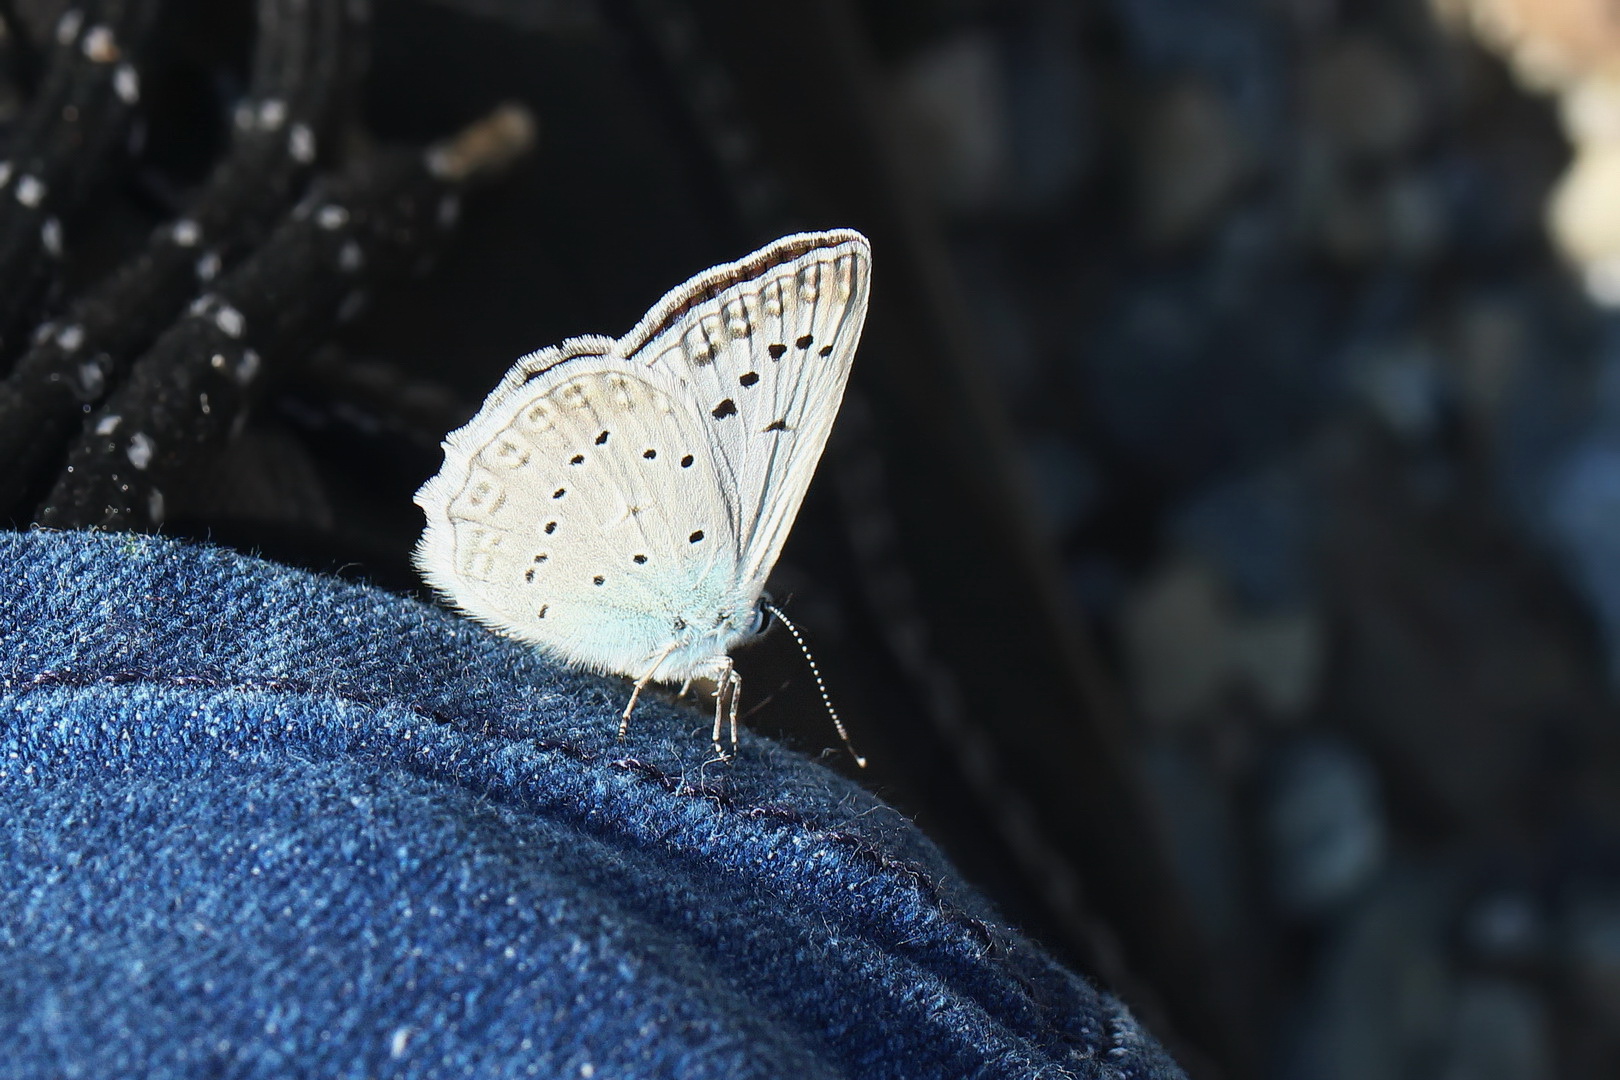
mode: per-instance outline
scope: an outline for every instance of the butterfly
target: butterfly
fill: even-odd
[[[497,631],[529,643],[557,662],[636,680],[618,730],[622,739],[638,698],[650,683],[715,682],[714,748],[722,757],[722,720],[728,716],[735,749],[741,682],[729,653],[780,618],[803,647],[799,632],[765,595],[766,581],[782,551],[837,415],[866,316],[871,263],[869,242],[856,231],[838,230],[786,236],[738,261],[716,266],[669,292],[624,337],[581,336],[524,357],[509,370],[470,422],[445,437],[443,467],[414,496],[428,522],[413,556],[418,572],[452,606]]]

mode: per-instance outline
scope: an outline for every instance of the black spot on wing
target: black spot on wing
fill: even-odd
[[[721,401],[710,413],[717,421],[737,414],[737,407],[732,399],[728,398]]]

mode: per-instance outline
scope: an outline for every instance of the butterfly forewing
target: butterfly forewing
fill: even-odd
[[[430,519],[417,560],[427,579],[469,614],[498,629],[541,646],[563,660],[608,671],[643,674],[684,627],[723,600],[733,581],[736,541],[729,503],[708,460],[707,437],[679,385],[613,357],[583,356],[497,389],[473,423],[449,436],[445,468],[417,497]]]
[[[666,298],[621,344],[624,355],[687,382],[710,434],[718,468],[735,504],[740,544],[737,563],[738,583],[757,596],[781,552],[836,417],[866,314],[870,269],[869,245],[858,233],[840,231],[785,238],[744,261],[713,269]]]

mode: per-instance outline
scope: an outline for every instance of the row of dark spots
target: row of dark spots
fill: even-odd
[[[779,360],[786,354],[787,346],[781,343],[775,343],[768,346],[768,352],[773,360]],[[808,350],[813,343],[813,337],[807,334],[797,339],[794,344],[799,350]]]
[[[787,346],[780,343],[768,345],[768,352],[773,360],[780,360],[787,350]],[[809,350],[814,343],[812,335],[807,334],[797,339],[794,343],[799,350]],[[833,351],[833,344],[827,344],[818,351],[818,355],[825,358],[831,355]]]
[[[733,400],[729,398],[723,400],[711,411],[711,415],[718,421],[737,414],[738,410]],[[764,427],[763,432],[780,431],[786,431],[785,419],[779,419]],[[682,460],[683,467],[689,463],[689,458]]]
[[[604,445],[610,437],[610,432],[604,429],[594,441],[595,445]],[[569,459],[569,465],[578,466],[585,462],[585,456],[581,453],[577,453]],[[657,450],[653,448],[648,448],[641,453],[643,458],[647,460],[654,460],[657,456]],[[682,468],[690,468],[695,460],[692,455],[688,454],[682,457],[680,464]],[[560,498],[566,493],[565,489],[558,489],[553,498]]]
[[[535,556],[533,560],[534,565],[525,570],[525,578],[526,582],[532,583],[536,574],[536,567],[548,561],[550,556],[544,552]],[[689,542],[694,544],[703,540],[705,535],[702,530],[695,530],[689,537]],[[637,554],[632,557],[632,561],[639,566],[648,563],[648,556],[644,554]],[[593,578],[593,583],[598,586],[605,585],[605,576],[596,574]],[[548,524],[546,531],[551,532],[555,526],[555,522]]]

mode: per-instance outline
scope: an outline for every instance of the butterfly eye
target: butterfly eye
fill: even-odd
[[[768,606],[771,602],[769,597],[763,597],[755,607],[751,624],[748,632],[750,636],[757,636],[766,633],[775,622],[775,616]]]

